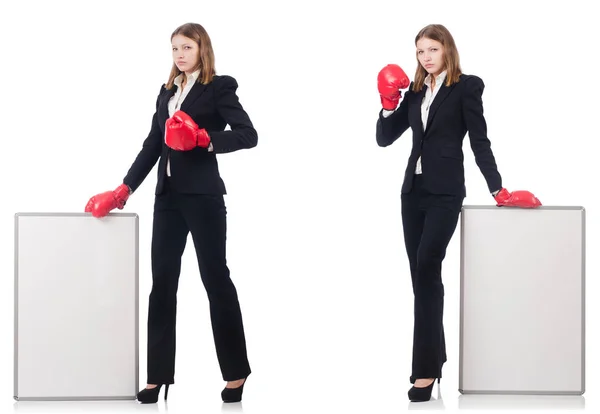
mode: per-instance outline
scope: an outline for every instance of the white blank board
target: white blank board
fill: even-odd
[[[585,389],[585,211],[582,207],[543,207],[536,209],[525,209],[490,206],[464,206],[461,215],[461,290],[459,391],[464,394],[583,394]]]
[[[88,213],[16,213],[15,218],[15,297],[14,399],[19,400],[90,400],[135,399],[138,383],[138,217],[134,214],[111,214],[99,220]]]

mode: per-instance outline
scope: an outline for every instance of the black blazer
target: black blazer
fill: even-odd
[[[134,191],[138,188],[160,158],[157,174],[158,178],[155,194],[161,194],[164,188],[167,160],[170,156],[171,186],[178,192],[194,194],[226,194],[225,186],[219,172],[216,154],[231,152],[246,148],[251,148],[257,145],[257,133],[247,114],[240,103],[236,92],[238,85],[232,76],[214,76],[213,81],[206,85],[195,83],[181,105],[180,109],[190,115],[200,128],[206,128],[213,145],[213,151],[198,147],[189,151],[174,151],[165,144],[165,122],[169,118],[168,102],[177,90],[176,86],[169,90],[162,86],[156,101],[156,111],[152,119],[151,131],[143,143],[142,148],[129,170],[123,181],[127,185]],[[227,124],[231,126],[230,131],[224,131]]]
[[[390,145],[410,127],[413,131],[413,144],[406,169],[401,193],[410,192],[417,160],[421,157],[423,187],[433,194],[444,194],[466,196],[462,144],[467,131],[469,132],[470,142],[476,162],[486,181],[490,193],[502,188],[502,182],[487,134],[487,127],[483,112],[482,95],[484,88],[484,82],[477,76],[462,74],[458,82],[449,87],[442,85],[430,107],[425,132],[423,130],[421,115],[421,106],[427,86],[424,86],[420,92],[414,92],[412,82],[398,109],[388,117],[384,118],[381,110],[376,127],[376,139],[379,146],[384,147]]]

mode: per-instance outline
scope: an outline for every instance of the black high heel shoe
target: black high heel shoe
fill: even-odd
[[[417,387],[413,386],[408,392],[408,396],[411,402],[423,402],[431,400],[432,391],[435,383],[435,377],[429,386],[425,387]],[[440,378],[438,378],[436,382],[440,383]]]
[[[242,384],[242,385],[236,388],[224,388],[221,395],[223,402],[228,403],[240,402],[242,399],[242,395],[244,386],[247,380],[247,376]]]
[[[155,387],[150,389],[146,388],[137,393],[137,400],[141,403],[156,403],[158,400],[158,396],[163,384],[159,384]],[[165,384],[165,389],[164,400],[167,401],[168,390],[170,384]]]

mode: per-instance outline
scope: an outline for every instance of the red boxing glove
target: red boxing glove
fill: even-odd
[[[497,206],[518,207],[523,208],[535,208],[541,206],[541,203],[538,198],[534,196],[531,192],[522,190],[510,192],[503,187],[496,195],[494,198],[497,203]]]
[[[205,129],[200,129],[191,117],[186,113],[182,111],[176,111],[171,118],[167,119],[165,127],[166,128],[165,139],[166,145],[175,150],[182,151],[189,151],[199,146],[205,148],[209,147],[210,137]]]
[[[378,82],[378,90],[380,95],[382,107],[387,110],[395,110],[399,102],[401,96],[400,89],[406,89],[410,84],[410,80],[401,67],[395,64],[388,64],[379,72],[377,80]]]
[[[94,217],[98,218],[106,216],[110,211],[116,208],[123,209],[124,206],[130,195],[128,185],[122,184],[113,191],[108,191],[91,197],[85,208],[85,212],[91,212]]]

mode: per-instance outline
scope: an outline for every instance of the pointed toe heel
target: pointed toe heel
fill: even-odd
[[[146,388],[138,392],[137,397],[138,401],[143,404],[151,403],[155,403],[158,401],[158,397],[163,384],[159,384],[155,387],[150,389]],[[170,384],[165,384],[165,393],[164,398],[166,402]]]
[[[228,403],[240,402],[242,399],[243,389],[246,383],[247,379],[245,377],[243,384],[236,388],[227,388],[227,387],[222,390],[221,395],[223,402]]]
[[[411,402],[422,402],[429,401],[431,398],[433,388],[436,381],[435,378],[431,383],[431,384],[426,387],[417,387],[413,386],[408,392],[408,397]],[[437,381],[439,385],[440,380],[438,377]]]

